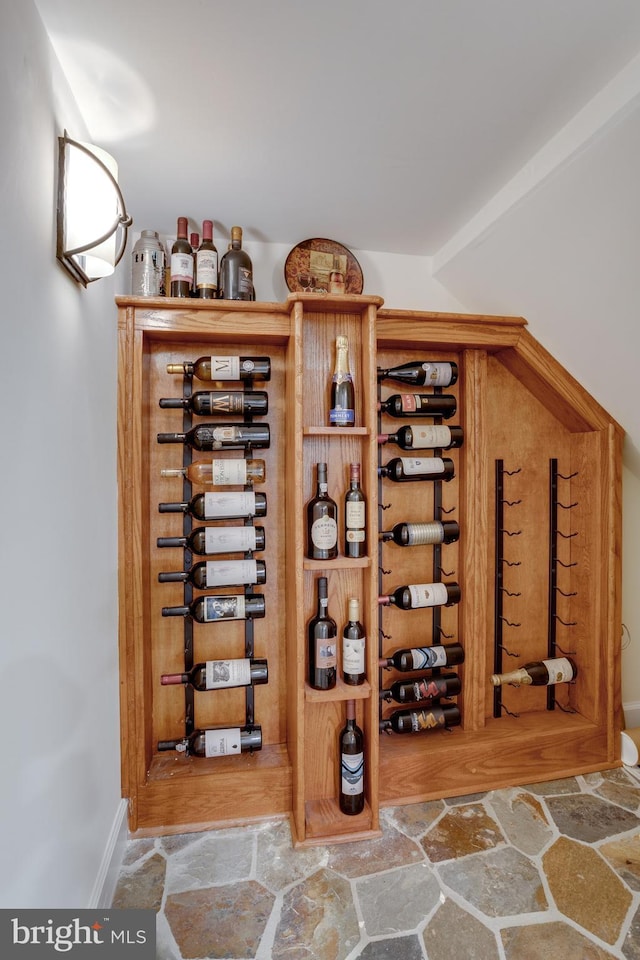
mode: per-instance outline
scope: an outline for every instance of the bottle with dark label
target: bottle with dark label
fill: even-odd
[[[393,731],[397,733],[417,733],[436,729],[449,728],[460,724],[461,717],[459,708],[453,704],[447,704],[442,706],[433,706],[427,709],[419,710],[402,710],[394,711],[389,717],[382,721],[381,728],[386,731]]]
[[[189,571],[159,572],[158,577],[158,582],[177,582],[190,583],[198,589],[204,590],[216,587],[249,584],[264,584],[266,580],[266,565],[264,561],[252,559],[227,560],[209,561],[196,563]]]
[[[235,594],[231,595],[202,595],[188,605],[171,607],[162,607],[162,617],[178,616],[189,617],[200,623],[207,623],[225,620],[245,620],[265,617],[265,597],[259,594]]]
[[[458,584],[454,582],[450,583],[434,582],[436,583],[413,584],[400,586],[390,594],[378,597],[378,602],[382,605],[392,604],[404,610],[409,610],[428,607],[454,605],[460,601],[461,592]]]
[[[195,377],[202,381],[231,381],[259,379],[269,382],[271,375],[271,362],[269,357],[260,357],[229,355],[202,356],[193,361],[184,361],[177,363],[169,363],[166,368],[168,373]]]
[[[364,808],[364,739],[363,734],[356,722],[355,700],[346,700],[346,723],[339,736],[340,778],[339,804],[341,812],[348,815],[358,815]]]
[[[220,260],[219,283],[219,297],[223,299],[251,301],[255,299],[252,261],[248,254],[242,247],[242,228],[234,225],[231,229],[231,246]]]
[[[262,416],[268,414],[268,395],[266,391],[198,391],[190,397],[161,398],[158,405],[162,408],[187,409],[198,415],[204,416],[220,414],[246,414],[252,416]]]
[[[389,658],[382,658],[380,665],[384,667],[392,667],[401,672],[408,672],[456,665],[464,662],[464,650],[458,642],[450,644],[401,649],[397,651]]]
[[[309,683],[314,689],[323,690],[333,689],[336,683],[337,653],[337,628],[335,620],[328,615],[328,583],[326,577],[321,576],[317,580],[317,613],[308,623],[308,645]]]
[[[443,697],[449,697],[457,695],[461,689],[461,682],[459,676],[453,672],[447,674],[423,676],[407,681],[396,681],[388,688],[380,691],[380,696],[387,701],[393,701],[403,704],[425,701],[434,702]]]
[[[329,560],[338,557],[337,537],[338,533],[338,512],[336,502],[328,495],[327,466],[326,462],[317,463],[317,484],[316,495],[307,503],[307,531],[306,556],[311,559],[322,560]]]
[[[247,727],[196,729],[187,737],[170,740],[159,741],[157,745],[159,751],[174,750],[187,756],[208,757],[220,757],[261,750],[262,746],[262,730],[258,724]]]
[[[172,685],[176,684],[189,685],[198,691],[206,691],[234,687],[264,684],[268,682],[268,664],[266,659],[256,659],[244,658],[228,660],[212,660],[196,664],[188,672],[172,674],[162,674],[161,679],[161,685]]]
[[[252,491],[218,492],[209,492],[197,494],[189,502],[168,502],[159,504],[159,513],[173,513],[180,512],[201,520],[238,519],[253,517],[264,517],[267,513],[267,501],[266,494]]]
[[[403,457],[397,457],[392,459],[378,469],[379,475],[394,482],[430,481],[434,482],[440,480],[447,482],[455,476],[455,464],[450,458],[432,457],[413,458]]]
[[[380,532],[378,536],[381,542],[392,541],[399,546],[415,546],[428,544],[453,543],[459,539],[459,524],[454,521],[432,521],[430,522],[402,522],[395,524],[391,530]]]
[[[240,423],[224,424],[209,423],[197,425],[185,433],[157,433],[157,442],[162,443],[183,443],[199,451],[211,451],[221,449],[267,448],[270,444],[270,429],[267,423],[254,424]]]
[[[490,679],[493,686],[498,686],[504,684],[546,686],[564,682],[571,682],[576,678],[578,671],[575,663],[571,657],[561,657],[527,663],[515,670],[500,674],[493,674]]]
[[[202,241],[197,249],[195,257],[196,273],[196,294],[198,298],[213,299],[217,297],[218,274],[218,252],[213,240],[213,222],[209,220],[203,220]]]
[[[360,485],[360,463],[350,463],[350,486],[344,497],[344,556],[353,559],[365,557],[367,553],[366,528],[366,500]]]
[[[443,387],[450,386],[456,383],[458,376],[458,368],[456,362],[439,362],[417,361],[402,364],[386,369],[378,368],[377,375],[378,381],[393,380],[415,386],[421,386],[426,385],[434,387]]]
[[[206,556],[210,555],[236,553],[261,552],[265,550],[265,531],[263,526],[234,526],[228,527],[208,526],[195,528],[187,537],[163,537],[157,538],[157,547],[181,547],[191,550],[194,554]]]
[[[349,367],[348,352],[348,340],[346,336],[340,334],[336,339],[336,354],[335,367],[331,382],[330,396],[329,425],[340,427],[351,427],[355,425],[355,392],[353,380]]]
[[[342,653],[342,677],[344,682],[349,685],[361,685],[366,679],[365,655],[366,633],[360,619],[360,602],[358,598],[350,598],[348,602],[348,621],[343,630]]]
[[[163,469],[159,472],[163,478],[182,477],[199,486],[226,486],[245,485],[251,483],[264,483],[266,478],[265,461],[260,459],[227,458],[229,459],[215,459],[211,461],[195,461],[186,467]]]
[[[463,432],[461,427],[457,426],[450,427],[442,424],[403,425],[394,434],[379,434],[378,439],[378,444],[395,443],[402,449],[408,450],[421,449],[447,449],[461,446],[463,441]]]
[[[378,409],[382,412],[395,418],[414,417],[441,417],[445,419],[451,418],[457,412],[457,402],[455,396],[448,394],[423,394],[406,393],[393,395],[378,404]]]
[[[170,273],[170,297],[190,297],[193,289],[194,267],[194,261],[192,248],[187,236],[187,218],[179,217],[177,221],[177,234],[171,250]]]

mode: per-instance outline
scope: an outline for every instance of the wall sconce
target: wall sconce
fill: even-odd
[[[84,285],[113,273],[125,250],[128,228],[134,222],[127,213],[125,203],[117,181],[117,163],[107,152],[93,145],[79,142],[69,138],[65,129],[64,136],[58,138],[59,150],[57,216],[57,258],[77,282]],[[116,235],[121,227],[120,246],[116,252]]]

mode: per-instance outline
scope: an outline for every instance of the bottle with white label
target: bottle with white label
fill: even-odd
[[[389,658],[383,658],[380,662],[381,667],[392,667],[401,672],[406,672],[457,665],[464,662],[464,651],[459,642],[445,645],[438,645],[401,649],[397,651]]]
[[[171,249],[170,266],[170,297],[190,297],[193,289],[194,273],[194,260],[192,247],[187,237],[187,229],[188,221],[186,217],[179,217],[177,221],[177,235]]]
[[[360,602],[358,598],[350,598],[348,602],[348,621],[343,630],[342,655],[342,677],[345,684],[352,685],[361,685],[366,679],[365,655],[366,635],[360,619]]]
[[[221,586],[266,584],[266,565],[264,561],[252,559],[224,560],[198,562],[188,571],[159,572],[158,577],[158,582],[176,582],[191,583],[195,588],[203,590]]]
[[[454,385],[458,378],[458,365],[454,362],[411,361],[386,369],[378,368],[377,377],[379,382],[389,379],[414,386],[421,386],[444,387]]]
[[[201,356],[193,361],[185,361],[167,364],[167,372],[196,378],[202,381],[230,381],[260,379],[266,381],[270,380],[271,374],[271,362],[269,357],[226,355]]]
[[[161,469],[160,474],[163,478],[182,477],[199,486],[231,486],[265,482],[266,476],[265,461],[260,459],[227,458],[229,459],[215,459],[211,461],[195,461],[186,467],[181,468]]]
[[[429,481],[434,482],[440,480],[447,482],[455,476],[455,464],[450,458],[432,457],[397,457],[391,459],[388,463],[379,467],[379,475],[394,482]]]
[[[306,555],[309,559],[322,560],[328,560],[336,558],[338,554],[337,540],[338,536],[338,511],[336,503],[328,494],[327,471],[327,466],[325,462],[317,463],[317,482],[316,495],[307,503],[307,532]]]
[[[227,688],[263,684],[268,683],[268,665],[266,659],[256,659],[245,658],[226,660],[213,660],[195,664],[188,672],[161,675],[161,685],[189,685],[198,691],[206,691]]]
[[[265,597],[259,594],[234,594],[232,595],[202,595],[188,605],[171,607],[163,607],[161,611],[163,617],[178,616],[189,617],[201,624],[226,620],[245,620],[265,617]]]
[[[515,670],[501,674],[493,674],[490,679],[492,685],[497,686],[504,684],[524,685],[547,686],[565,682],[570,683],[576,678],[578,671],[575,663],[570,657],[561,657],[527,663]]]
[[[191,550],[194,554],[206,556],[220,554],[256,552],[264,551],[266,542],[264,526],[243,526],[217,527],[211,526],[195,528],[187,537],[163,537],[157,538],[157,546],[162,548],[181,547]]]
[[[159,751],[174,750],[187,756],[216,758],[238,754],[242,752],[252,752],[262,749],[262,731],[260,725],[253,725],[249,727],[217,728],[201,729],[195,730],[187,737],[170,740],[163,740],[158,742],[157,747]]]
[[[196,293],[197,298],[212,299],[217,298],[218,276],[218,253],[213,240],[213,222],[209,220],[203,220],[202,241],[195,253]]]
[[[360,484],[360,463],[350,463],[350,486],[344,497],[344,556],[353,559],[364,557],[367,553],[366,530],[366,500]]]
[[[270,429],[267,423],[252,424],[242,423],[221,424],[215,423],[199,424],[188,431],[183,433],[157,433],[157,443],[182,443],[200,451],[210,451],[224,449],[237,449],[268,448],[270,444]]]
[[[190,501],[182,502],[161,502],[158,508],[160,513],[181,513],[188,514],[197,519],[202,520],[235,519],[254,517],[264,517],[267,513],[267,498],[265,493],[255,492],[251,489],[242,491],[210,492],[196,494]]]
[[[339,794],[339,806],[342,813],[349,815],[358,815],[364,808],[364,736],[356,721],[355,700],[347,700],[346,705],[346,723],[339,736],[339,754],[340,762],[339,781],[340,785]]]
[[[461,447],[463,440],[463,432],[461,427],[457,426],[450,427],[442,424],[413,424],[400,427],[394,434],[387,433],[378,435],[378,444],[395,443],[401,448],[406,450],[448,448]]]
[[[404,610],[409,610],[428,607],[453,605],[460,601],[461,592],[458,584],[454,582],[448,583],[437,582],[431,583],[403,585],[388,595],[378,597],[379,604],[384,605],[392,604]]]
[[[458,540],[460,531],[457,521],[432,521],[430,522],[402,522],[395,524],[391,530],[379,532],[378,537],[381,542],[392,541],[396,544],[404,547],[444,543],[449,544]]]

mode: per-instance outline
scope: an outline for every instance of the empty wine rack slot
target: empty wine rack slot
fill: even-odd
[[[557,628],[559,623],[566,628],[571,628],[577,625],[576,621],[565,619],[558,614],[558,595],[565,598],[576,597],[577,591],[566,590],[559,585],[559,568],[569,570],[578,564],[574,561],[564,561],[559,558],[559,540],[570,542],[578,533],[569,531],[563,532],[558,527],[558,509],[569,511],[578,506],[577,502],[564,503],[558,497],[558,481],[569,481],[578,475],[577,471],[565,475],[558,473],[558,460],[552,457],[549,462],[549,585],[548,608],[548,657],[553,658],[560,653],[564,656],[575,655],[575,650],[567,650],[557,641]],[[573,712],[570,707],[562,707],[556,700],[555,685],[550,685],[547,690],[547,709],[553,710],[557,704],[561,709]],[[567,485],[563,484],[565,490]]]
[[[505,495],[505,476],[510,477],[521,473],[521,468],[505,470],[503,460],[499,459],[495,461],[495,531],[494,535],[495,549],[494,608],[494,673],[499,674],[503,672],[503,656],[517,657],[520,655],[513,647],[510,637],[508,646],[504,641],[504,628],[518,629],[522,625],[510,615],[505,617],[504,606],[505,597],[516,598],[521,595],[520,591],[513,591],[508,588],[508,568],[520,565],[521,561],[513,558],[515,552],[509,548],[505,557],[505,536],[511,542],[522,534],[520,529],[505,528],[505,507],[508,511],[521,503],[521,499],[508,499]],[[494,689],[494,717],[500,717],[503,711],[514,716],[502,703],[502,687],[497,685]]]

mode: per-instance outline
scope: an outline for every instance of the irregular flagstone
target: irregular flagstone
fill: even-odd
[[[438,867],[438,873],[445,884],[489,917],[509,916],[546,910],[548,906],[539,872],[533,862],[512,847],[505,847],[476,856],[450,862]]]
[[[276,931],[270,960],[344,960],[360,940],[360,930],[349,882],[331,870],[323,868],[284,893],[280,918]]]
[[[116,908],[143,909],[159,909],[162,901],[166,869],[166,862],[163,856],[157,853],[143,861],[133,872],[120,875],[112,903],[112,907]]]
[[[394,828],[388,826],[380,838],[353,842],[346,844],[335,844],[328,847],[328,866],[347,877],[354,878],[417,862],[423,861],[424,856],[420,848],[416,843]]]
[[[524,785],[523,789],[542,797],[565,794],[581,793],[581,787],[578,781],[575,777],[570,777],[541,783]]]
[[[417,927],[436,906],[440,898],[440,887],[429,865],[425,862],[357,881],[356,892],[367,935],[372,936],[409,931]]]
[[[612,960],[619,956],[610,953],[588,939],[568,924],[558,921],[549,923],[507,928],[501,931],[506,960]]]
[[[636,912],[633,918],[623,944],[622,951],[625,960],[640,960],[640,907]]]
[[[504,841],[504,837],[498,825],[489,815],[482,804],[471,804],[453,808],[442,817],[421,840],[421,844],[432,863],[465,856],[495,847]]]
[[[491,797],[491,806],[502,829],[510,842],[524,853],[531,855],[538,854],[547,844],[554,834],[540,801],[527,792],[520,790],[503,790]]]
[[[257,835],[257,855],[256,878],[268,888],[276,892],[316,871],[320,867],[326,865],[327,855],[323,847],[294,850],[292,846],[290,825],[286,822],[280,822],[261,830]]]
[[[640,827],[640,819],[634,814],[597,797],[587,794],[562,797],[549,797],[546,801],[550,813],[560,832],[575,839],[591,843]]]
[[[169,855],[199,841],[202,837],[202,833],[190,833],[186,834],[178,834],[166,836],[161,838],[160,842],[163,850]]]
[[[442,800],[427,802],[389,808],[382,811],[382,818],[387,822],[413,838],[419,838],[440,815],[445,808]]]
[[[429,960],[499,960],[499,954],[494,933],[486,927],[477,919],[457,905],[453,900],[447,898],[423,931],[423,939]]]
[[[166,881],[167,892],[172,893],[249,879],[251,872],[253,859],[254,839],[251,833],[244,834],[234,831],[233,835],[217,834],[207,834],[197,844],[189,846],[173,854],[168,863]]]
[[[608,842],[599,847],[599,851],[607,860],[618,874],[632,890],[640,891],[640,833],[634,836]]]
[[[131,866],[155,848],[155,842],[153,838],[145,838],[143,839],[130,841],[127,845],[122,863],[123,866]]]
[[[418,936],[414,935],[373,942],[366,945],[358,956],[359,960],[424,960]]]
[[[168,896],[165,903],[165,915],[184,960],[211,958],[230,960],[237,958],[254,958],[273,907],[275,897],[254,881],[229,885],[189,891]]]
[[[632,900],[632,895],[598,853],[589,847],[561,836],[543,856],[543,865],[551,893],[559,910],[571,919],[607,943],[614,944],[618,938]]]
[[[637,811],[640,804],[640,786],[636,787],[628,783],[605,781],[596,791],[597,795],[618,805],[623,807],[628,810]]]

